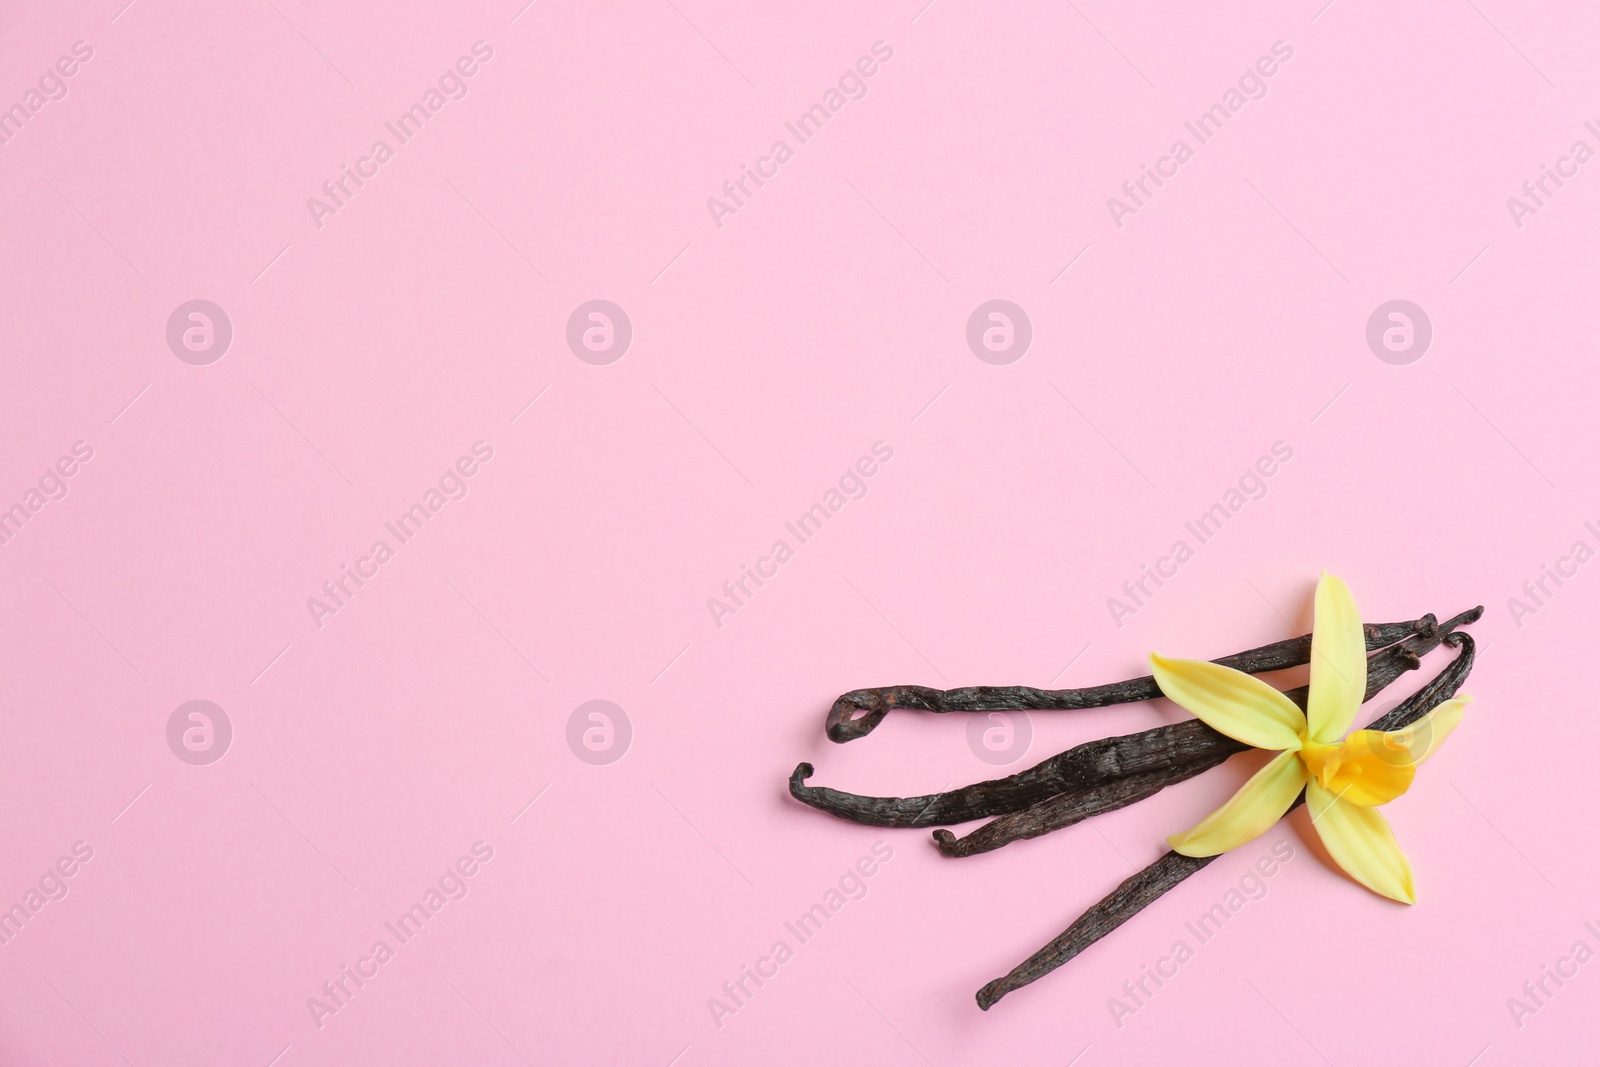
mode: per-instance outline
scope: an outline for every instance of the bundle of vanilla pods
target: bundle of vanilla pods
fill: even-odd
[[[1050,832],[1153,795],[1166,786],[1186,780],[1249,748],[1193,718],[1179,723],[1081,744],[1013,775],[934,794],[904,798],[859,795],[805,784],[815,768],[802,762],[789,778],[790,794],[802,803],[854,822],[883,827],[940,827],[983,819],[992,820],[962,837],[940,828],[932,835],[940,852],[949,857],[970,856]],[[868,735],[891,709],[902,708],[939,713],[1087,709],[1152,699],[1162,696],[1152,675],[1121,682],[1075,690],[1045,690],[1016,686],[976,686],[946,691],[911,685],[855,690],[838,697],[827,716],[828,738],[840,744]],[[1366,701],[1371,700],[1443,643],[1457,655],[1433,680],[1368,727],[1387,732],[1404,728],[1456,694],[1473,665],[1473,639],[1457,629],[1481,618],[1481,605],[1441,623],[1431,614],[1410,622],[1364,625],[1368,658]],[[981,1009],[1064,964],[1216,857],[1193,858],[1170,852],[1128,879],[1038,952],[977,993]],[[1253,675],[1307,665],[1313,640],[1308,634],[1213,661]],[[1307,691],[1303,686],[1285,694],[1304,709]]]

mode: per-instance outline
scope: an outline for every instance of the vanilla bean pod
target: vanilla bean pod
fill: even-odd
[[[1008,993],[1029,984],[1060,967],[1217,857],[1187,857],[1170,851],[1122,883],[1114,891],[1083,914],[1060,935],[1005,976],[985,985],[975,996],[980,1009],[986,1010]],[[1413,723],[1433,708],[1454,696],[1472,668],[1476,648],[1470,635],[1451,632],[1444,637],[1445,643],[1460,650],[1456,658],[1435,679],[1368,727],[1383,730],[1397,730]],[[1290,810],[1305,802],[1303,791]]]
[[[1190,857],[1169,851],[1154,862],[1126,880],[1047,945],[1003,977],[984,985],[976,995],[977,1006],[986,1011],[1005,995],[1035,981],[1061,966],[1111,932],[1176,885],[1213,861],[1217,856]]]
[[[1127,775],[1154,772],[1184,760],[1185,754],[1210,728],[1195,719],[1165,727],[1087,742],[1011,776],[972,784],[942,793],[909,797],[877,797],[804,784],[815,771],[810,763],[800,763],[789,780],[790,793],[799,801],[838,817],[867,825],[910,828],[940,826],[1019,811],[1084,782],[1098,782]]]
[[[936,713],[1017,710],[1079,710],[1147,700],[1161,695],[1152,675],[1080,689],[1049,690],[1020,686],[977,686],[943,690],[913,685],[905,685],[855,690],[840,696],[831,707],[826,720],[827,735],[835,742],[843,743],[869,734],[890,710],[899,707]],[[1304,635],[1217,659],[1216,663],[1253,674],[1292,668],[1310,662],[1311,635]],[[1438,624],[1431,613],[1418,620],[1385,624],[1364,624],[1367,650],[1381,649],[1413,635],[1431,635]]]
[[[1015,841],[1031,839],[1075,824],[1093,816],[1113,811],[1154,795],[1166,787],[1196,776],[1226,761],[1230,756],[1246,750],[1247,746],[1227,738],[1229,745],[1212,745],[1205,756],[1155,771],[1118,777],[1107,781],[1090,783],[1046,799],[1020,811],[1004,814],[960,838],[946,828],[933,830],[933,840],[941,854],[950,858],[961,858],[991,852]]]
[[[800,763],[789,779],[790,792],[795,799],[841,818],[867,825],[908,828],[942,826],[1021,811],[1057,795],[1076,790],[1095,789],[1112,780],[1185,766],[1193,759],[1229,746],[1213,764],[1245,748],[1195,719],[1130,734],[1094,740],[1051,757],[1030,768],[1007,777],[980,782],[942,793],[901,798],[861,795],[804,784],[815,771],[810,763]],[[1474,612],[1466,612],[1441,626],[1429,615],[1414,635],[1369,657],[1368,692],[1375,692],[1418,664],[1417,655],[1436,646],[1446,629],[1476,619]],[[1288,691],[1291,698],[1303,693],[1303,689]]]
[[[1249,747],[1207,728],[1184,747],[1184,756],[1169,767],[1108,782],[1089,780],[1019,811],[1006,813],[959,839],[948,830],[935,830],[932,837],[943,856],[957,858],[989,852],[1017,840],[1030,839],[1149,797],[1164,787],[1194,777]],[[1417,658],[1430,652],[1451,635],[1457,626],[1478,620],[1482,607],[1458,615],[1427,636],[1417,635],[1369,657],[1368,678],[1364,701],[1371,699],[1405,672],[1418,666]],[[1285,694],[1303,709],[1307,690],[1302,686]],[[1393,726],[1374,724],[1373,729],[1389,729]]]
[[[1151,772],[1123,776],[1060,794],[1021,811],[1001,816],[960,838],[947,829],[934,829],[932,838],[941,854],[950,858],[960,858],[991,852],[1015,841],[1034,838],[1075,824],[1087,818],[1122,808],[1154,795],[1168,786],[1198,775],[1223,762],[1242,748],[1236,750],[1220,752],[1202,759]]]
[[[1365,728],[1382,731],[1396,731],[1411,725],[1440,704],[1454,697],[1469,674],[1475,662],[1475,643],[1470,634],[1452,629],[1441,636],[1441,642],[1459,651],[1456,658],[1431,681]],[[1476,621],[1483,611],[1480,606],[1470,621]]]

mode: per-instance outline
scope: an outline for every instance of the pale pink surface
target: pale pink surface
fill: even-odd
[[[243,4],[9,4],[0,15],[0,103],[13,102],[80,39],[94,55],[1,151],[0,506],[9,506],[80,439],[95,455],[0,553],[7,741],[0,753],[0,908],[17,901],[79,840],[95,855],[0,953],[0,1061],[19,1064],[832,1063],[1569,1063],[1590,1057],[1600,962],[1518,1020],[1506,1003],[1582,939],[1596,949],[1593,637],[1600,564],[1583,568],[1519,626],[1506,602],[1600,521],[1593,317],[1600,163],[1591,163],[1518,228],[1505,200],[1592,132],[1598,16],[1585,5],[1310,3],[927,5],[558,4]],[[1300,815],[1206,870],[1063,970],[981,1014],[971,999],[1226,796],[1249,770],[1245,758],[1121,813],[975,859],[944,861],[921,832],[859,828],[797,805],[782,786],[797,761],[817,763],[816,784],[907,795],[1004,772],[972,754],[963,721],[904,713],[849,747],[822,737],[825,707],[840,690],[891,682],[1089,684],[1139,673],[1146,652],[1211,656],[1301,631],[1320,567],[1346,577],[1371,621],[1487,604],[1468,720],[1389,813],[1418,873],[1419,906],[1387,905],[1329,869]],[[494,57],[342,210],[315,226],[305,203],[480,39]],[[494,457],[338,614],[315,625],[307,602],[480,439]],[[879,40],[894,51],[853,101],[719,229],[705,204]],[[1294,58],[1121,229],[1105,205],[1278,40]],[[894,457],[738,614],[713,624],[708,601],[881,439]],[[343,1009],[315,1024],[308,1003],[480,839],[494,857]],[[1106,605],[1279,440],[1294,458],[1120,628]],[[736,1014],[716,1022],[707,1005],[880,840],[894,858]],[[1117,1018],[1109,1003],[1281,839],[1296,856],[1134,1015]],[[1077,741],[1178,719],[1167,704],[1035,717],[1027,763]],[[1035,338],[1019,363],[991,367],[966,348],[967,315],[995,297],[1026,308]],[[620,363],[591,367],[566,348],[568,314],[595,297],[624,307],[635,335]],[[223,306],[236,336],[219,363],[191,367],[166,347],[168,314],[197,297]],[[1426,309],[1435,339],[1421,362],[1392,367],[1366,348],[1368,314],[1395,297]],[[167,748],[167,717],[192,698],[223,706],[235,736],[219,763],[191,767]],[[567,717],[588,699],[616,701],[634,728],[624,759],[593,767],[568,749]]]

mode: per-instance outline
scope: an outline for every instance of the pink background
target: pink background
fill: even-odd
[[[94,855],[0,952],[0,1061],[17,1064],[870,1063],[1552,1063],[1588,1056],[1600,965],[1590,961],[1534,1013],[1515,1020],[1506,1000],[1593,934],[1595,700],[1587,683],[1600,565],[1587,566],[1520,620],[1507,604],[1599,521],[1594,299],[1600,163],[1590,163],[1517,227],[1505,203],[1599,119],[1595,13],[1583,5],[1381,3],[1041,4],[746,5],[685,0],[603,6],[512,0],[441,4],[8,3],[0,14],[0,106],[18,102],[77,40],[94,54],[0,151],[0,507],[19,502],[78,440],[94,455],[0,552],[6,740],[0,751],[0,908],[18,902],[80,840]],[[1128,810],[978,858],[943,860],[923,832],[859,828],[794,804],[783,782],[802,758],[822,785],[912,794],[1016,770],[1073,743],[1181,718],[1168,704],[1035,716],[1027,757],[995,768],[968,748],[965,721],[904,713],[848,747],[823,738],[825,708],[841,690],[890,683],[1084,685],[1140,674],[1146,652],[1209,657],[1303,631],[1321,567],[1346,577],[1372,622],[1487,604],[1468,720],[1389,814],[1418,874],[1419,906],[1386,905],[1327,867],[1298,816],[1204,871],[1066,968],[981,1014],[971,999],[1228,794],[1250,769],[1244,758]],[[1279,40],[1294,50],[1266,87],[1119,229],[1105,204]],[[855,500],[720,627],[706,605],[879,440],[894,450]],[[494,458],[335,615],[316,623],[306,605],[479,440]],[[494,54],[427,126],[319,228],[306,205],[479,40]],[[1117,1019],[1108,1004],[1280,839],[1296,857],[1136,1014]],[[1120,628],[1106,605],[1279,440],[1294,458]],[[307,1004],[481,840],[494,857],[320,1029]],[[880,840],[894,851],[853,900],[720,1027],[707,1005]],[[1019,362],[990,366],[966,347],[967,316],[997,297],[1026,309],[1034,340]],[[635,334],[621,361],[595,367],[567,349],[567,316],[596,297],[622,306]],[[1366,346],[1367,317],[1392,298],[1417,302],[1435,330],[1421,361],[1391,366]],[[190,366],[166,345],[168,315],[193,298],[221,305],[235,334],[219,362]],[[194,698],[222,706],[234,731],[224,758],[194,767],[167,747],[168,716]],[[580,761],[566,740],[572,710],[596,698],[625,709],[632,745],[609,766]],[[894,55],[807,145],[783,129],[880,40]],[[719,228],[705,202],[781,137],[795,156]]]

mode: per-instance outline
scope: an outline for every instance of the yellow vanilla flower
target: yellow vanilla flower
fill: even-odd
[[[1412,873],[1386,819],[1375,809],[1407,791],[1418,764],[1433,754],[1459,722],[1470,697],[1464,695],[1441,704],[1408,728],[1391,732],[1360,730],[1345,736],[1365,696],[1367,665],[1364,633],[1354,598],[1342,580],[1323,572],[1316,590],[1309,691],[1305,713],[1281,692],[1252,675],[1209,662],[1150,657],[1153,675],[1163,693],[1213,728],[1245,744],[1281,753],[1248,780],[1229,801],[1187,832],[1168,839],[1172,850],[1191,857],[1214,856],[1249,842],[1264,833],[1288,811],[1303,787],[1314,825],[1330,856],[1354,879],[1380,895],[1408,904],[1416,902]]]

